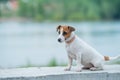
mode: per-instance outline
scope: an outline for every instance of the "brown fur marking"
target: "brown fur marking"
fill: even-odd
[[[110,59],[109,56],[104,56],[104,60],[107,61],[111,60]]]
[[[64,29],[62,30],[68,34],[64,35],[64,36],[66,39],[70,37],[72,31],[76,31],[75,30],[73,27],[69,26],[58,26],[57,30],[58,29]]]

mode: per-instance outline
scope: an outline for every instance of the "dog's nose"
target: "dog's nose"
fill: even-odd
[[[61,39],[59,37],[58,42],[61,42]]]

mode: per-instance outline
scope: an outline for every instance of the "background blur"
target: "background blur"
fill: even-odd
[[[120,0],[0,0],[0,68],[22,67],[41,66],[62,66],[66,65],[67,61],[67,55],[65,50],[64,45],[57,42],[57,38],[58,36],[56,32],[56,27],[59,25],[68,25],[72,26],[76,28],[76,34],[92,46],[98,50],[101,54],[111,56],[115,56],[120,54],[120,4]],[[120,63],[120,60],[116,61],[113,62],[115,63]]]

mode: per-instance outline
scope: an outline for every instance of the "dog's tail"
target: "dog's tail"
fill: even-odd
[[[120,55],[114,57],[104,56],[104,60],[106,61],[113,60],[120,59]]]

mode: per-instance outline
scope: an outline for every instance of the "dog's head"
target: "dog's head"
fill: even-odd
[[[58,38],[58,42],[62,43],[63,42],[70,37],[72,32],[75,31],[75,28],[74,28],[70,26],[64,26],[60,25],[57,27],[57,31],[59,35]]]

